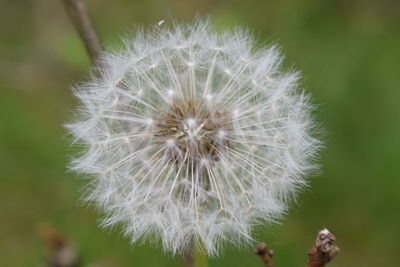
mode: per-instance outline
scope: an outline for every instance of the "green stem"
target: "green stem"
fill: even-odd
[[[199,249],[200,244],[197,244],[197,246],[195,246],[195,267],[208,267],[208,258],[206,253],[202,253],[200,247]]]
[[[206,254],[201,252],[200,246],[202,246],[197,242],[191,242],[190,247],[190,248],[186,254],[182,255],[182,266],[185,267],[208,267],[208,258]]]

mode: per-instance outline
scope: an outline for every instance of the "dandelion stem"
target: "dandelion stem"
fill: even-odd
[[[194,247],[194,243],[195,242],[191,241],[188,246],[188,247],[184,253],[183,252],[182,259],[182,267],[195,267],[195,260]]]
[[[90,19],[84,3],[82,0],[63,0],[64,5],[70,19],[78,33],[83,42],[91,60],[92,64],[98,63],[99,59],[102,49],[100,41],[98,36]]]
[[[185,267],[208,267],[208,258],[206,254],[205,253],[201,253],[200,245],[193,241],[189,244],[190,248],[182,255],[182,266]]]
[[[201,253],[200,249],[196,249],[195,252],[195,267],[208,267],[208,258],[206,253]]]

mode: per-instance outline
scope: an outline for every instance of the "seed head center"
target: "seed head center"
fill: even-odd
[[[158,144],[164,145],[168,148],[168,152],[171,157],[185,160],[200,164],[201,160],[205,158],[216,160],[218,159],[218,153],[223,150],[225,146],[229,145],[225,138],[224,132],[228,130],[229,122],[229,118],[226,113],[210,110],[206,108],[200,103],[195,103],[190,101],[172,105],[168,111],[159,118],[155,124],[157,130],[155,135]]]
[[[188,138],[189,140],[193,141],[197,140],[198,142],[204,135],[203,127],[205,123],[206,122],[198,122],[196,119],[190,118],[188,119],[182,123],[184,133]]]

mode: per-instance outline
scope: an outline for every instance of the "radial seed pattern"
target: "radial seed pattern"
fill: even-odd
[[[150,34],[139,33],[132,39],[126,39],[123,51],[106,53],[96,75],[88,82],[76,87],[74,91],[82,103],[77,120],[67,126],[78,142],[84,144],[86,151],[72,162],[71,169],[91,176],[88,198],[104,210],[108,217],[103,222],[104,227],[122,223],[126,234],[134,241],[141,237],[154,237],[168,251],[182,253],[194,237],[202,243],[209,254],[217,255],[223,240],[239,244],[251,240],[251,227],[258,223],[276,221],[285,211],[288,200],[304,183],[303,176],[315,167],[311,162],[319,143],[309,134],[312,127],[307,97],[297,89],[298,73],[280,71],[281,58],[275,46],[255,51],[250,35],[242,30],[224,34],[215,34],[208,22],[198,22],[193,24],[177,25],[170,29],[156,27]]]

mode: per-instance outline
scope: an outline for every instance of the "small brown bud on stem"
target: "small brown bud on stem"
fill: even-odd
[[[337,246],[333,245],[335,240],[335,236],[326,229],[322,229],[318,234],[316,239],[315,246],[309,252],[309,258],[308,267],[320,267],[324,266],[334,258],[338,254],[340,250]]]
[[[265,264],[266,267],[273,267],[272,260],[273,251],[268,249],[265,243],[259,243],[256,248],[254,252],[255,252],[255,254],[259,255]]]

